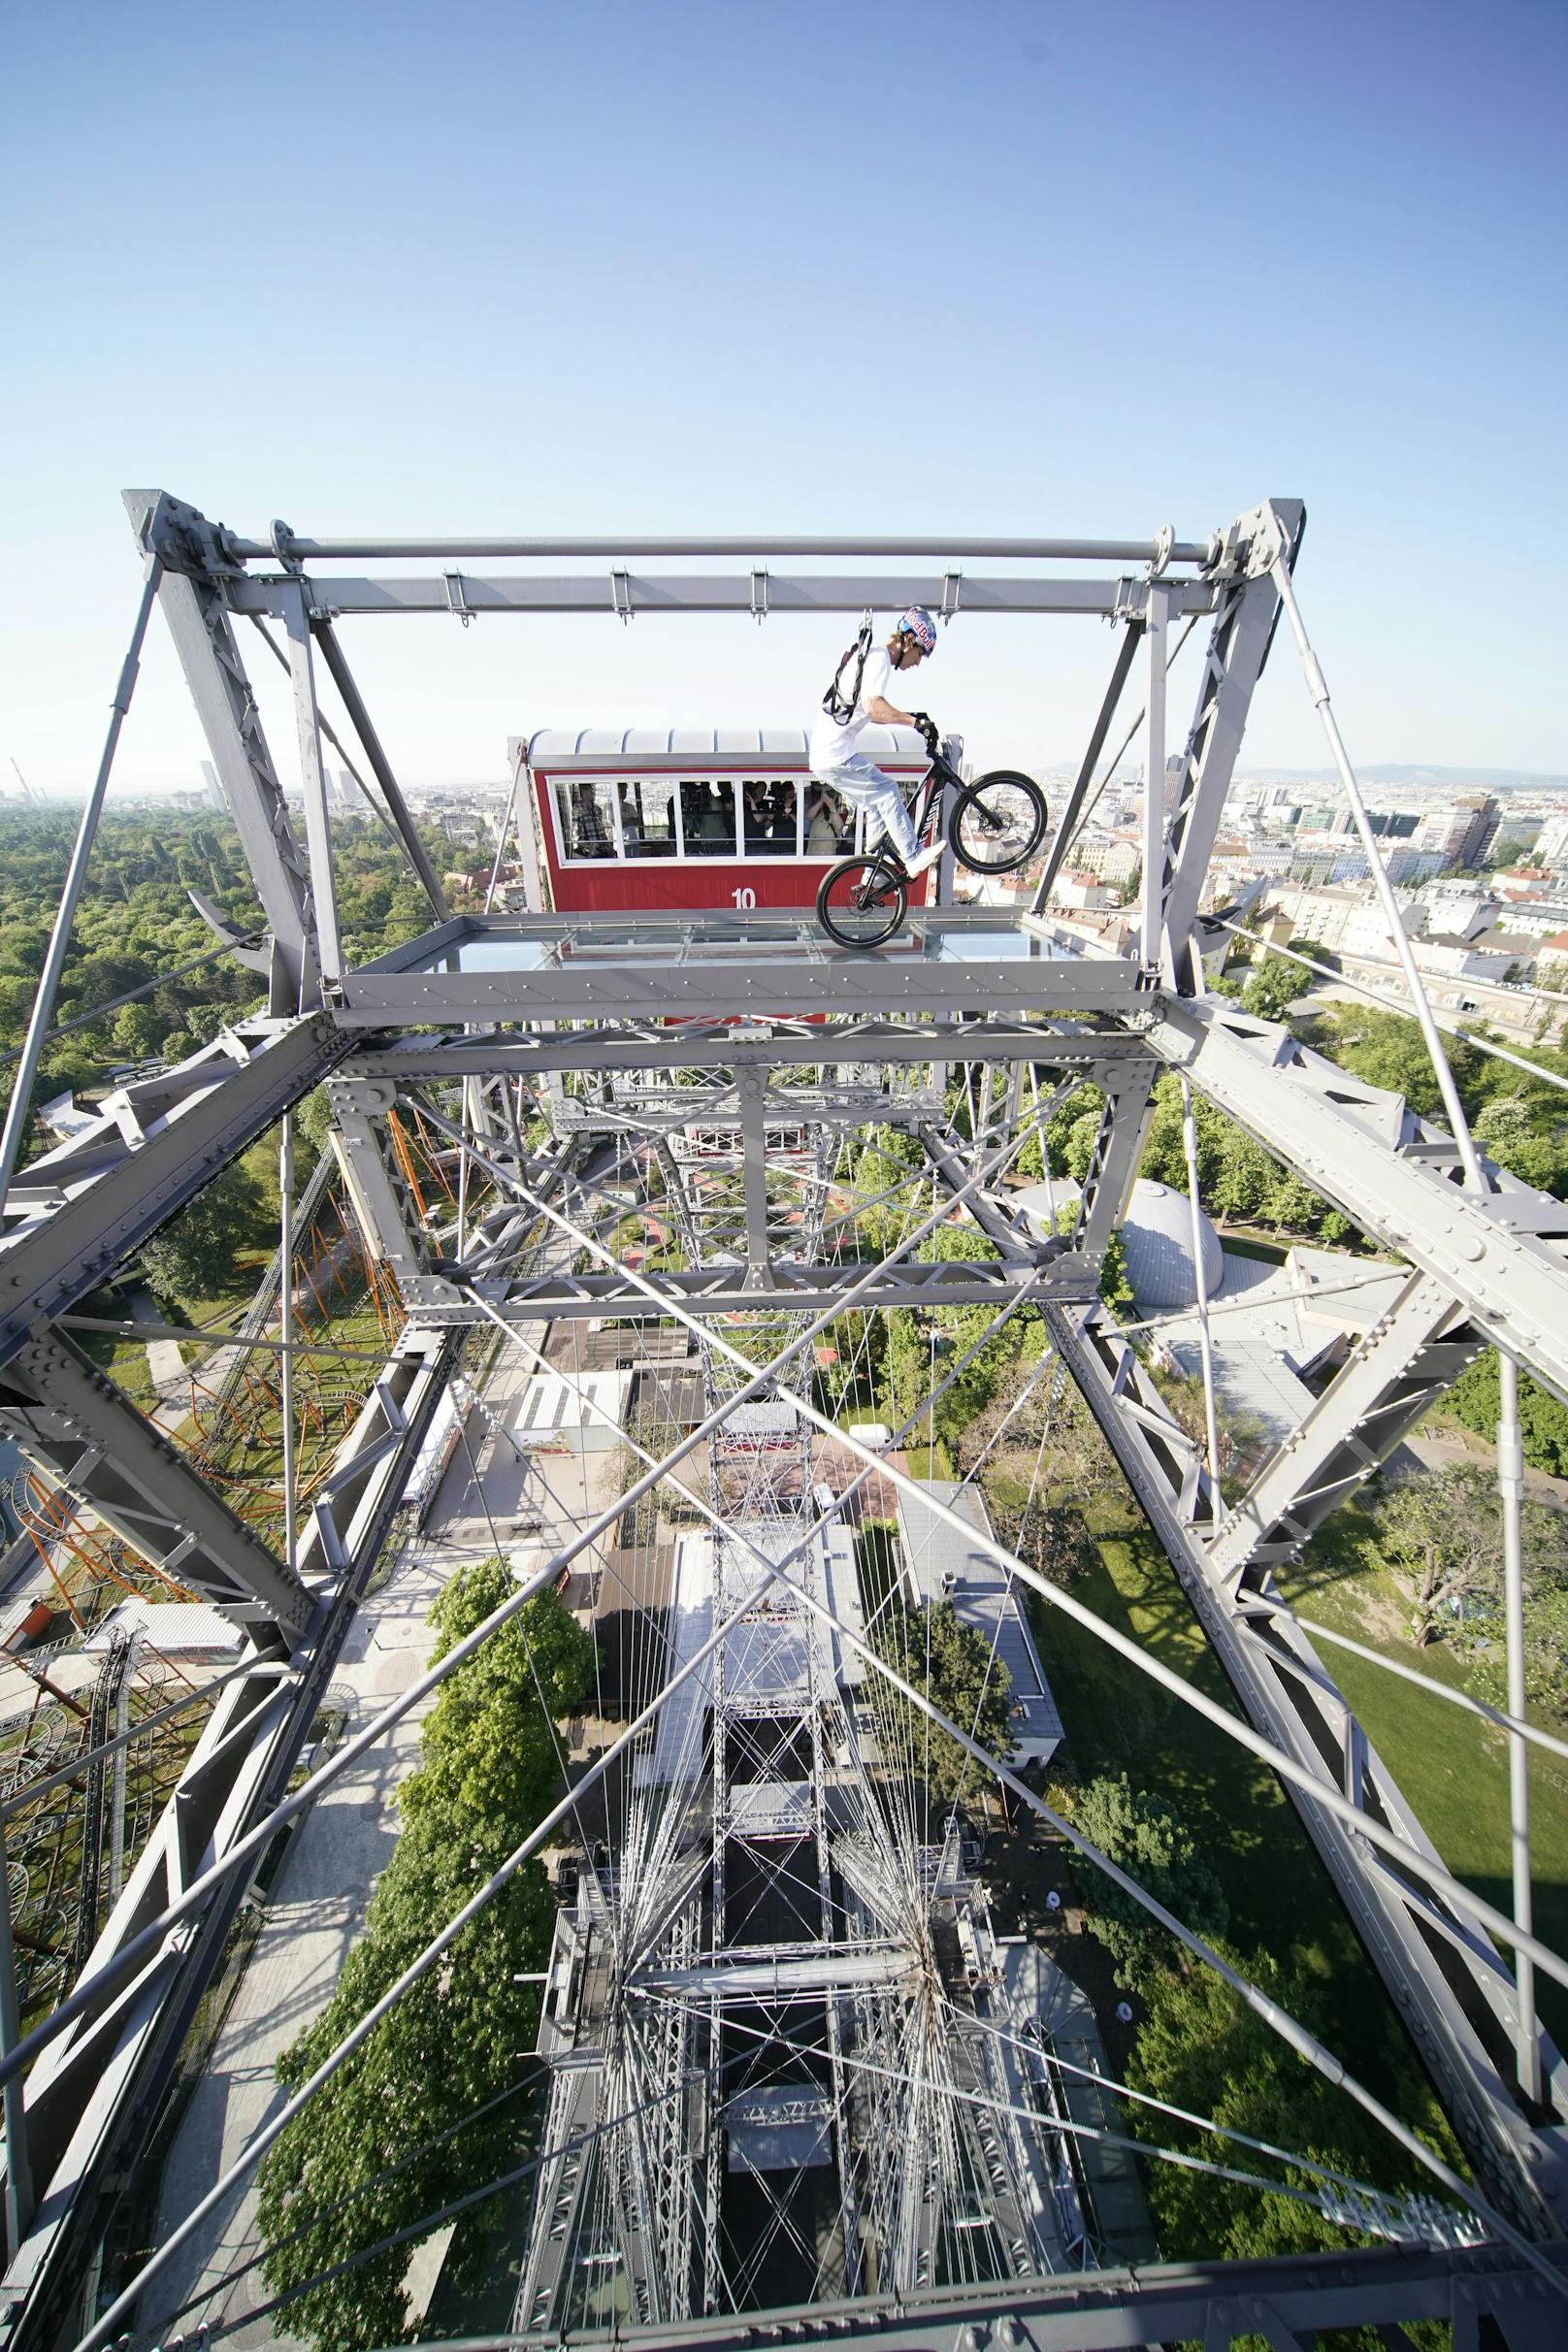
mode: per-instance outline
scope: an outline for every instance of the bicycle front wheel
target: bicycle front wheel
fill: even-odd
[[[882,856],[846,859],[828,872],[819,888],[816,903],[817,919],[831,937],[842,947],[860,950],[874,948],[896,934],[903,921],[907,904],[907,881],[899,868]]]
[[[1044,840],[1049,817],[1044,794],[1033,780],[1018,771],[991,771],[964,789],[957,800],[949,826],[949,839],[958,861],[969,870],[985,873],[1012,872],[1027,864]]]

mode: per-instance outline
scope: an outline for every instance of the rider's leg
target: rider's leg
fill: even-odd
[[[854,754],[850,760],[829,771],[826,780],[849,802],[865,809],[867,815],[867,849],[873,848],[879,838],[886,834],[907,867],[917,855],[917,843],[913,826],[897,783],[864,755]]]

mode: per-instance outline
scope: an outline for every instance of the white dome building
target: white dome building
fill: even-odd
[[[1120,1230],[1125,1252],[1127,1278],[1140,1310],[1167,1311],[1191,1308],[1196,1303],[1197,1286],[1193,1262],[1192,1212],[1188,1194],[1157,1182],[1139,1180],[1134,1184],[1127,1215]],[[1224,1255],[1219,1238],[1207,1216],[1199,1210],[1199,1227],[1205,1292],[1211,1298],[1220,1290],[1224,1273]]]

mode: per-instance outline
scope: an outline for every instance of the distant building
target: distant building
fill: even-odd
[[[1498,833],[1500,820],[1497,800],[1488,794],[1458,795],[1451,805],[1431,812],[1421,820],[1414,836],[1414,846],[1438,853],[1445,863],[1474,867],[1482,865]]]

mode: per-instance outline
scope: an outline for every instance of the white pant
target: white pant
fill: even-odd
[[[845,762],[824,771],[822,779],[853,805],[865,809],[868,817],[867,847],[872,847],[884,833],[907,864],[917,855],[917,843],[912,824],[898,784],[865,756],[854,752]]]

